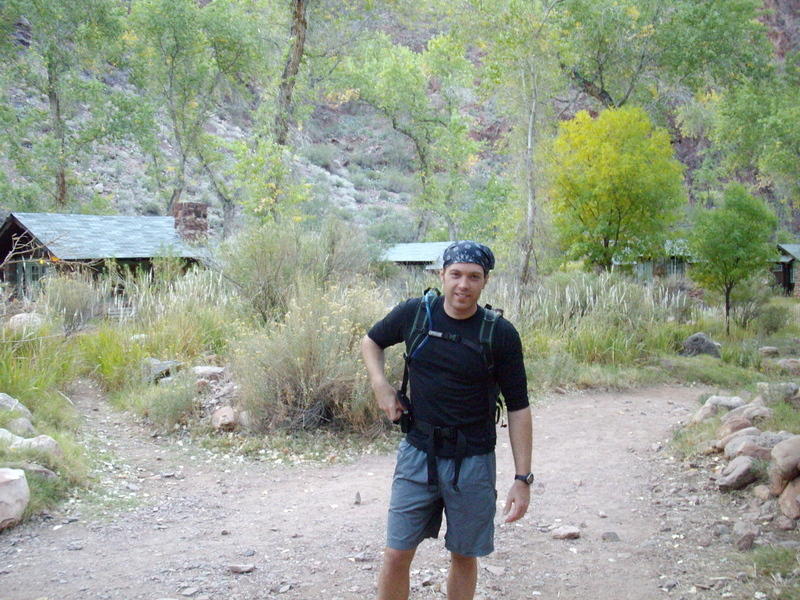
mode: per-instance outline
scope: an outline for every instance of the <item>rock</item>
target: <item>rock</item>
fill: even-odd
[[[181,589],[181,594],[185,597],[190,597],[198,593],[199,589],[195,587],[187,587],[182,590]]]
[[[739,551],[748,551],[752,546],[754,541],[759,534],[759,530],[749,523],[741,521],[735,524],[733,532],[734,538],[734,544]]]
[[[717,437],[724,438],[740,430],[747,428],[752,427],[752,422],[747,418],[743,416],[738,416],[731,418],[723,419],[723,424],[717,429]],[[739,408],[745,408],[744,406]]]
[[[699,423],[716,415],[719,411],[719,406],[715,405],[704,404],[693,416],[690,423]]]
[[[724,454],[726,458],[731,459],[735,458],[743,453],[742,450],[748,443],[752,446],[756,446],[755,440],[757,439],[756,436],[747,435],[745,436],[738,436],[730,440],[724,447]],[[770,450],[767,450],[767,454],[769,454]]]
[[[34,312],[22,313],[15,315],[8,320],[7,327],[13,331],[19,333],[23,333],[29,331],[34,331],[39,329],[44,325],[45,321],[43,316]]]
[[[0,468],[0,530],[11,527],[19,523],[30,500],[30,492],[24,470],[18,469]]]
[[[499,577],[504,575],[506,571],[505,567],[492,565],[484,565],[485,569],[492,574]]]
[[[609,542],[616,542],[620,541],[620,536],[615,532],[604,532],[601,536],[602,541]]]
[[[768,402],[783,402],[788,401],[798,394],[800,387],[796,383],[790,382],[780,382],[776,383],[764,382],[757,383],[758,394]]]
[[[778,348],[773,346],[763,346],[758,349],[758,351],[762,356],[769,357],[777,357],[780,353]]]
[[[789,481],[800,475],[800,435],[795,435],[778,443],[773,447],[771,452],[772,460],[772,465],[784,480]]]
[[[731,461],[723,470],[721,475],[716,482],[721,491],[728,491],[740,489],[745,487],[756,479],[756,475],[753,468],[754,461],[751,457],[745,456],[739,456]]]
[[[250,411],[243,410],[237,412],[237,419],[240,426],[246,430],[253,431],[255,427],[254,421],[251,415]]]
[[[769,500],[772,496],[770,493],[768,486],[762,484],[754,487],[753,490],[753,495],[760,500],[765,501]]]
[[[706,400],[705,404],[716,405],[728,409],[735,409],[747,404],[743,399],[737,396],[730,396],[712,395]]]
[[[784,477],[774,463],[770,463],[768,470],[768,485],[771,495],[778,496],[783,492],[790,480]]]
[[[14,398],[4,393],[0,393],[0,411],[14,411],[27,418],[32,420],[32,415],[29,409],[24,405]]]
[[[576,539],[580,538],[580,528],[573,526],[561,526],[551,531],[551,539]]]
[[[800,502],[798,502],[798,496],[800,496],[800,478],[796,478],[788,483],[778,498],[778,503],[781,513],[785,516],[791,519],[796,519],[800,518]]]
[[[225,371],[225,367],[209,366],[196,366],[192,368],[193,374],[199,379],[205,379],[211,381],[218,381],[223,378]]]
[[[742,444],[738,448],[732,456],[732,457],[741,456],[748,456],[757,459],[768,461],[771,455],[771,450],[765,447],[759,446],[756,441],[746,438]]]
[[[62,456],[63,452],[58,442],[49,436],[45,435],[40,435],[33,438],[26,439],[22,438],[18,441],[10,445],[10,450],[27,450],[36,451],[55,456]]]
[[[151,357],[147,357],[142,361],[143,378],[148,382],[156,382],[169,376],[174,374],[179,369],[181,365],[178,361],[170,360],[164,361]]]
[[[796,521],[786,516],[781,514],[774,521],[775,526],[780,530],[786,531],[790,531],[796,529]]]
[[[776,366],[786,372],[795,375],[800,375],[800,359],[794,358],[787,358],[776,361]]]
[[[235,410],[229,406],[223,406],[214,411],[211,418],[214,429],[221,431],[234,431],[237,425]]]
[[[766,431],[758,435],[757,442],[760,446],[767,447],[771,449],[775,447],[779,443],[787,439],[791,438],[794,434],[784,431],[778,432]]]
[[[37,435],[37,431],[29,419],[25,417],[19,417],[8,422],[6,425],[9,431],[21,437],[31,437]]]
[[[246,564],[233,564],[228,566],[228,570],[232,573],[237,574],[245,574],[254,571],[255,565],[251,563]]]
[[[695,356],[701,354],[708,354],[720,358],[719,344],[714,342],[704,333],[698,332],[688,337],[683,343],[683,350],[679,353],[683,356]]]
[[[720,449],[724,449],[730,442],[738,438],[751,437],[755,439],[761,432],[758,428],[752,427],[749,428],[741,429],[732,433],[719,441],[715,442],[715,446]]]

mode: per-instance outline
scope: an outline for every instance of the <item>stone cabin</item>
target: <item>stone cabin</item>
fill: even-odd
[[[0,280],[11,286],[18,297],[30,297],[35,290],[37,282],[52,269],[71,270],[83,267],[101,270],[106,261],[112,260],[123,266],[149,269],[155,257],[177,257],[185,260],[188,266],[206,256],[207,222],[207,204],[185,202],[174,205],[173,216],[130,216],[10,212],[0,228]]]

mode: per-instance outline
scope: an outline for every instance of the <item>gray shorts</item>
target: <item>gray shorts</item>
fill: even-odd
[[[454,458],[437,458],[439,486],[431,491],[428,487],[426,454],[403,439],[398,449],[396,466],[393,480],[387,527],[387,547],[399,550],[415,549],[425,537],[437,538],[441,524],[443,510],[447,520],[445,546],[451,552],[466,556],[475,557],[488,555],[493,551],[494,519],[496,508],[496,465],[494,452],[480,455],[465,457],[462,461],[458,483],[459,491],[453,490]]]

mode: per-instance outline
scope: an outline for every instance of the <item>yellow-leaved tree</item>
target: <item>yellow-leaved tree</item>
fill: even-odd
[[[634,107],[603,110],[595,119],[583,110],[571,120],[562,123],[553,145],[550,170],[551,182],[550,197],[555,226],[562,244],[572,258],[581,259],[608,270],[615,261],[663,253],[663,243],[669,228],[679,216],[686,199],[682,176],[682,165],[675,159],[667,131],[653,125],[644,110]]]

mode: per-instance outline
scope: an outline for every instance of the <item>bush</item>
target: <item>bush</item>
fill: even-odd
[[[790,322],[792,318],[792,312],[790,307],[780,304],[768,304],[762,309],[761,313],[756,319],[755,326],[759,334],[764,335],[771,335],[785,328]]]
[[[360,360],[360,341],[368,327],[385,314],[386,308],[375,289],[361,286],[348,289],[338,287],[325,290],[315,287],[305,289],[291,302],[283,321],[273,324],[268,331],[259,333],[241,341],[235,351],[234,368],[235,378],[239,382],[241,403],[251,414],[261,431],[278,428],[292,430],[311,429],[327,425],[358,431],[372,431],[380,422],[380,414],[373,398],[364,367]]]
[[[144,384],[130,387],[114,397],[114,402],[123,408],[128,409],[148,419],[157,427],[164,431],[169,431],[177,425],[186,425],[200,408],[197,401],[196,380],[189,372],[180,372],[169,381],[156,384]]]

